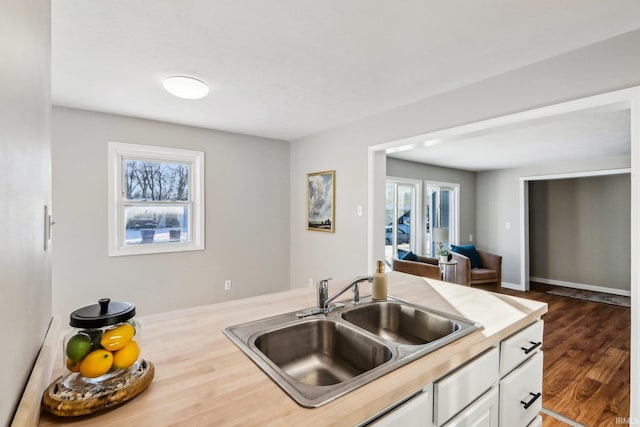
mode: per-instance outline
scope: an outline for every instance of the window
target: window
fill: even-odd
[[[204,188],[203,175],[204,153],[197,151],[113,142],[109,142],[109,255],[114,256],[200,250],[204,249]]]

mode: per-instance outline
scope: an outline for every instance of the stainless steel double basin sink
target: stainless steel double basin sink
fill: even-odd
[[[479,324],[463,318],[396,299],[378,302],[366,298],[359,304],[344,302],[344,307],[300,319],[293,312],[226,328],[224,333],[233,342],[274,381],[299,404],[306,407],[318,407],[410,362],[481,328]]]

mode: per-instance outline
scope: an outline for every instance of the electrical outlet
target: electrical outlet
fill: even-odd
[[[314,282],[312,278],[309,278],[308,281],[308,285],[309,287],[313,287],[314,286]]]
[[[225,290],[231,290],[232,286],[232,281],[230,280],[225,280],[224,285]]]
[[[469,236],[469,242],[473,242],[473,236],[471,233]]]

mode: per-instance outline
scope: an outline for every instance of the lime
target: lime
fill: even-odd
[[[100,342],[102,335],[102,330],[98,329],[89,329],[85,330],[82,330],[81,333],[84,333],[88,335],[91,339],[91,351],[95,350],[103,348],[102,347],[100,343]]]
[[[66,348],[66,355],[73,361],[78,362],[82,360],[90,351],[92,342],[91,337],[87,334],[80,332],[69,339]]]

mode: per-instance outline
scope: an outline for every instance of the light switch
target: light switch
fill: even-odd
[[[362,216],[363,214],[363,207],[362,205],[358,205],[357,210],[357,214],[358,216]]]
[[[511,228],[511,224],[510,222],[506,222],[505,224],[505,228],[506,230],[510,230]]]

